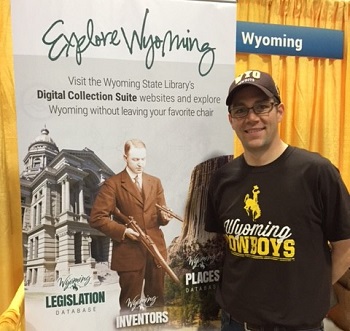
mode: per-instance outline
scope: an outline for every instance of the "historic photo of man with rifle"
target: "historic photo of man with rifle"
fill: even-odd
[[[126,142],[124,146],[124,158],[126,165],[124,170],[106,180],[101,187],[96,198],[91,212],[90,221],[91,227],[98,229],[107,236],[113,239],[113,245],[111,269],[117,271],[121,290],[119,300],[121,313],[126,313],[147,307],[164,307],[164,277],[166,271],[175,282],[179,282],[178,278],[166,263],[167,253],[163,232],[159,227],[166,225],[174,216],[166,206],[163,188],[159,178],[143,173],[146,162],[146,146],[141,140],[133,139]]]

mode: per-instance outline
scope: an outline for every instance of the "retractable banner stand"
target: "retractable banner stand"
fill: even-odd
[[[105,1],[75,0],[50,1],[44,0],[12,1],[16,102],[17,112],[23,222],[25,292],[27,331],[84,330],[108,330],[125,329],[148,330],[214,330],[219,324],[220,311],[214,300],[215,289],[220,276],[221,238],[204,231],[203,217],[206,201],[206,188],[212,172],[232,158],[232,132],[227,119],[226,94],[234,74],[236,23],[236,3],[230,2],[167,0],[109,0]],[[164,283],[145,285],[140,295],[126,298],[127,313],[121,309],[120,298],[121,288],[120,275],[112,268],[112,252],[117,245],[123,245],[128,238],[113,239],[90,224],[90,213],[98,193],[106,180],[125,169],[124,144],[131,139],[139,139],[146,144],[147,160],[143,181],[145,200],[148,174],[160,179],[166,202],[164,211],[171,211],[173,218],[168,224],[160,227],[165,237],[167,257],[162,265],[156,253],[153,262],[166,271]],[[146,254],[157,250],[149,235],[153,231],[136,220],[144,236],[133,244]],[[114,255],[113,260],[122,258],[126,269],[139,270],[136,259]],[[150,290],[156,285],[164,290],[164,302],[159,306],[159,297]],[[121,225],[123,218],[110,218]],[[124,215],[127,220],[136,215]],[[142,275],[149,280],[153,275]],[[162,215],[160,206],[155,210]]]

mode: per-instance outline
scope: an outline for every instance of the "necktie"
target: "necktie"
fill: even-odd
[[[139,181],[139,177],[137,176],[134,178],[135,182],[137,188],[140,193],[142,192],[142,189]]]

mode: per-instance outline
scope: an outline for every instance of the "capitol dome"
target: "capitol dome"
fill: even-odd
[[[28,150],[29,151],[31,151],[41,149],[49,149],[58,152],[58,148],[56,144],[53,139],[49,136],[49,130],[45,127],[41,130],[41,134],[35,138],[33,142],[29,145]]]
[[[59,152],[59,150],[56,144],[49,134],[49,130],[45,127],[41,130],[41,134],[35,138],[33,142],[29,145],[27,153],[23,160],[25,166],[24,170],[21,174],[21,178],[31,179],[35,178],[45,167],[49,166],[52,160],[56,157]]]

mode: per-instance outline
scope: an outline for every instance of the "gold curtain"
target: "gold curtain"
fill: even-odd
[[[243,54],[236,54],[236,75],[250,69],[259,69],[271,73],[280,89],[282,101],[285,105],[285,115],[280,128],[281,136],[286,143],[320,153],[331,160],[338,167],[347,186],[350,190],[350,96],[345,94],[350,90],[350,63],[348,38],[350,29],[350,5],[349,0],[321,0],[317,1],[305,0],[238,0],[237,15],[237,21],[275,24],[344,30],[344,58],[340,60],[286,56]],[[234,137],[234,154],[237,156],[242,153],[242,147],[239,141]]]
[[[15,295],[7,309],[0,315],[0,331],[17,331],[25,329],[24,316],[24,282],[22,281]]]
[[[16,124],[12,48],[11,29],[10,0],[0,0],[0,104],[0,212],[0,320],[0,330],[17,330],[22,327],[23,312],[23,296],[24,290],[22,285],[23,277],[22,235],[19,179]]]

